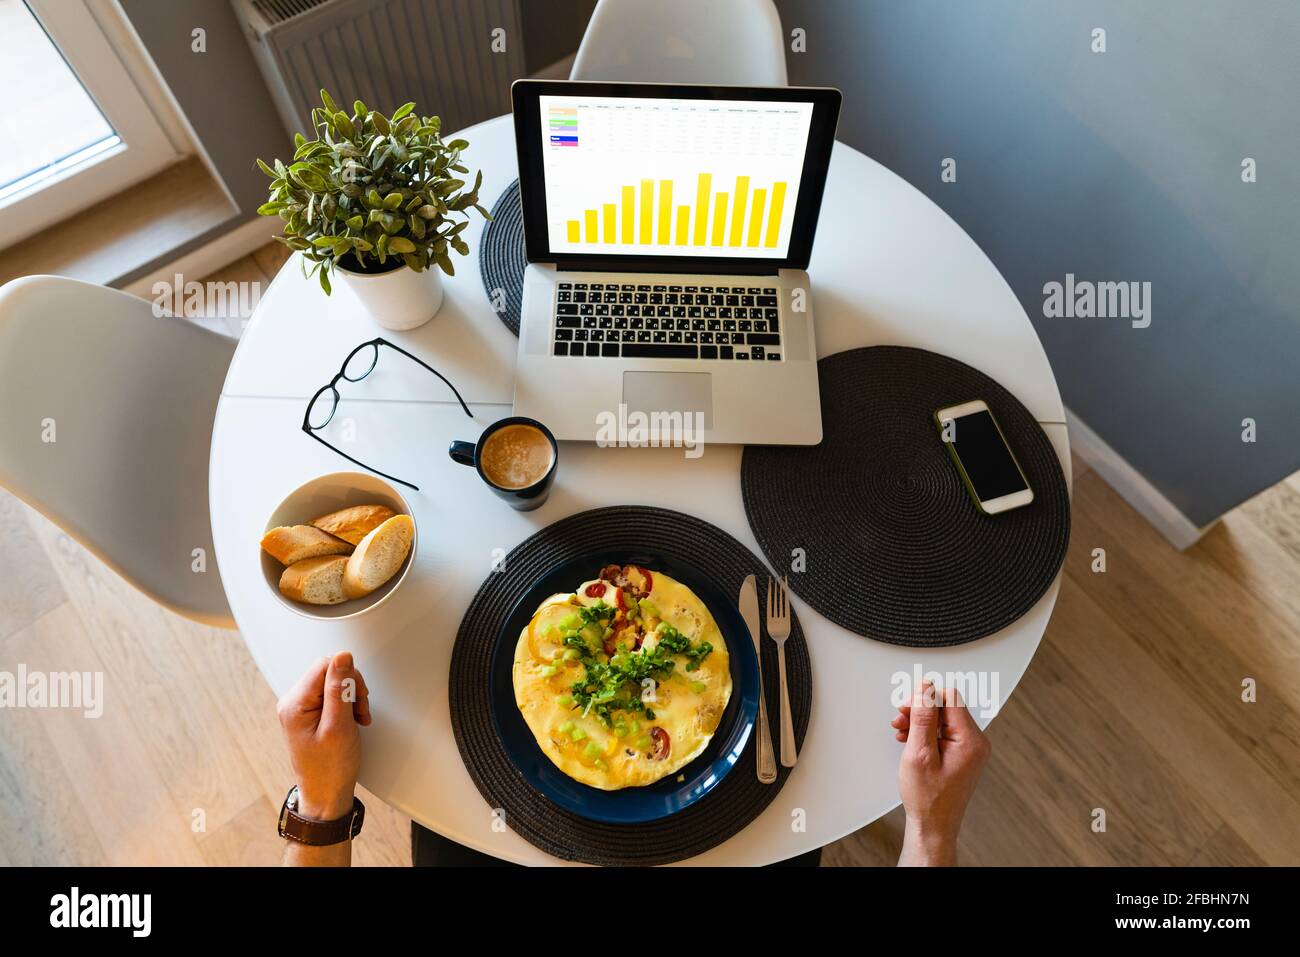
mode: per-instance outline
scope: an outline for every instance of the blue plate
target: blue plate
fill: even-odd
[[[507,617],[493,652],[488,693],[490,710],[506,753],[529,784],[561,808],[588,819],[610,823],[639,823],[663,818],[687,808],[713,790],[738,761],[753,733],[758,706],[759,673],[754,644],[735,605],[702,571],[662,553],[606,550],[582,555],[552,568],[532,584]],[[603,566],[632,564],[663,572],[690,588],[708,608],[726,641],[734,690],[716,731],[705,750],[687,766],[652,785],[605,791],[577,782],[560,771],[542,751],[515,704],[512,675],[514,653],[520,633],[543,600],[553,594],[571,592],[581,583],[596,577]]]

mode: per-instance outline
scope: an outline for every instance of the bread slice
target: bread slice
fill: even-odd
[[[344,555],[327,555],[298,561],[285,569],[278,584],[281,593],[292,600],[317,605],[329,605],[348,600],[343,588],[343,578],[348,560]]]
[[[396,514],[393,509],[383,505],[372,504],[356,506],[339,510],[312,520],[309,524],[350,543],[355,546],[372,530]]]
[[[398,571],[409,552],[414,534],[414,523],[409,515],[400,514],[388,519],[365,536],[348,559],[343,578],[343,589],[348,598],[357,598],[368,594],[383,585]]]
[[[353,545],[311,525],[278,526],[267,532],[261,541],[262,548],[283,564],[292,565],[304,559],[330,555],[349,555],[353,549]]]

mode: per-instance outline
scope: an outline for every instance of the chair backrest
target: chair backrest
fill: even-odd
[[[569,77],[574,80],[588,80],[779,86],[787,85],[783,35],[779,17],[771,0],[599,0],[586,30]]]
[[[0,484],[30,504],[146,594],[184,616],[209,624],[234,627],[213,552],[208,505],[208,455],[217,401],[236,343],[179,319],[154,317],[151,303],[119,291],[62,277],[34,276],[0,286]]]

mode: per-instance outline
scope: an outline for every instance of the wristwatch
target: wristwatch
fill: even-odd
[[[346,816],[330,821],[319,821],[300,816],[297,812],[299,797],[299,788],[295,784],[287,794],[280,813],[277,830],[280,837],[311,846],[327,846],[342,843],[358,836],[363,826],[365,809],[361,801],[354,796],[353,808]]]

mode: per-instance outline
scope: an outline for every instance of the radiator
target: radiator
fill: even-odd
[[[510,110],[510,83],[524,74],[523,40],[517,0],[231,0],[287,130],[309,132],[311,108],[320,105],[319,90],[325,87],[341,108],[359,98],[369,107],[388,114],[407,101],[415,101],[420,114],[441,116],[444,131],[453,131]]]

